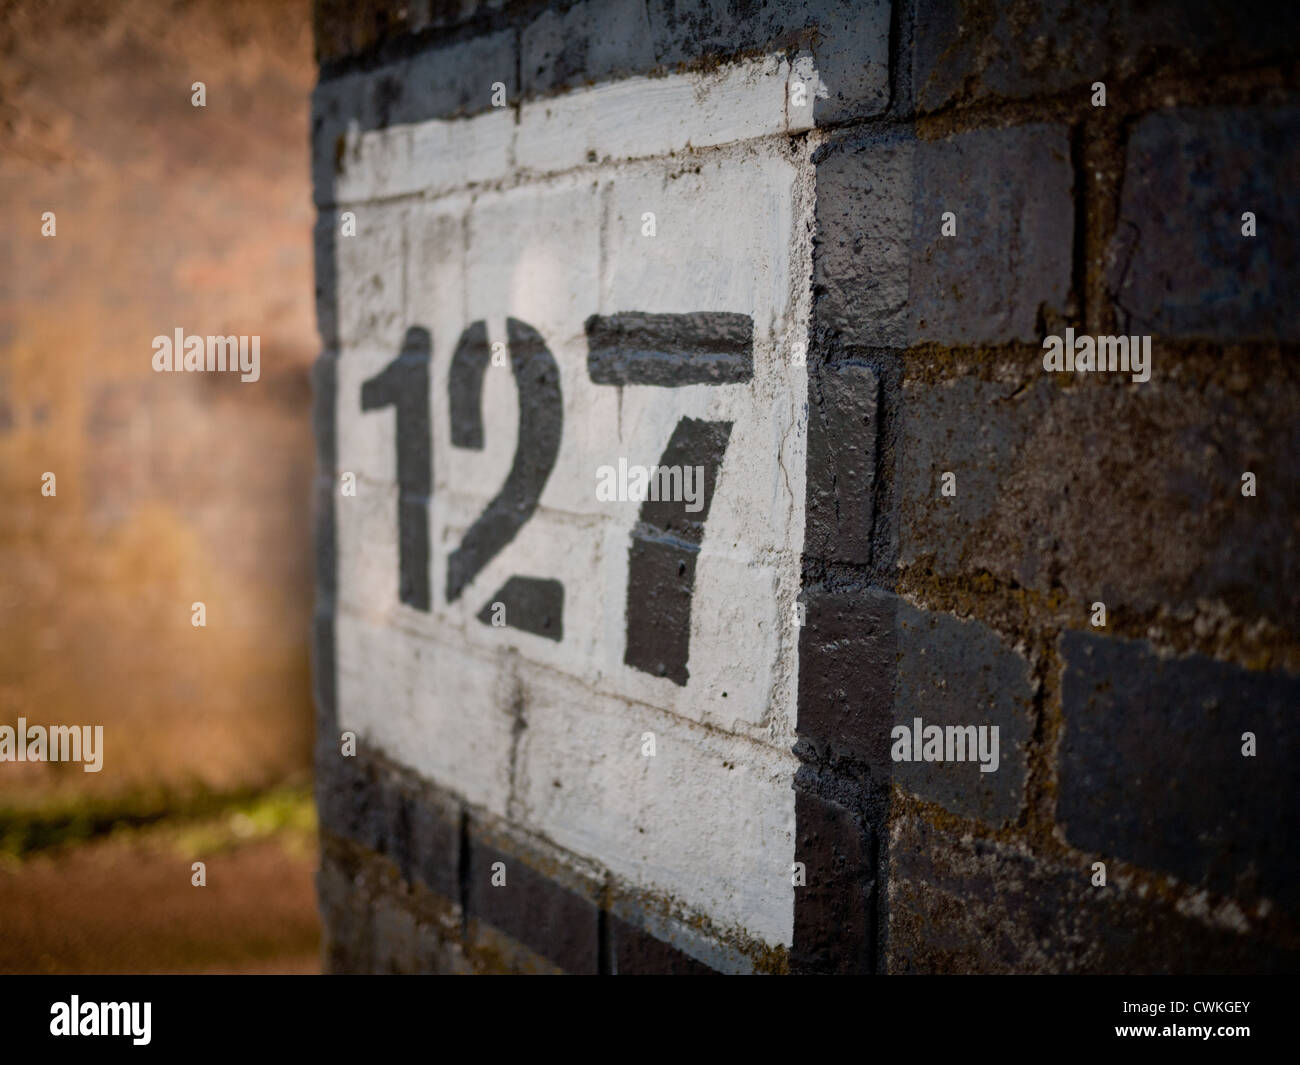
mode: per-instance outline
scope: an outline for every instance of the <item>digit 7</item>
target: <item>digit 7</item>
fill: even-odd
[[[703,467],[702,508],[688,513],[685,500],[644,500],[631,535],[628,570],[625,665],[685,685],[688,680],[690,625],[696,565],[718,475],[732,430],[732,422],[680,418],[658,462],[659,467]],[[596,384],[672,387],[745,383],[753,376],[753,322],[749,315],[720,312],[660,314],[625,312],[611,316],[593,316],[586,321],[589,377]]]

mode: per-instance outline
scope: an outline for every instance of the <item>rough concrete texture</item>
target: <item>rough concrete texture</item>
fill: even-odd
[[[1214,909],[1204,896],[1189,895],[1112,874],[1105,887],[1093,887],[1091,861],[1046,858],[1019,842],[1000,842],[946,829],[915,815],[902,815],[892,821],[890,846],[888,970],[901,973],[1214,973],[1294,971],[1298,962],[1295,945],[1270,938],[1268,920],[1252,920],[1231,904]]]
[[[833,470],[830,477],[809,485],[806,507],[805,551],[811,556],[866,564],[870,561],[876,485],[876,451],[879,428],[879,382],[871,366],[849,363],[822,367],[810,384],[820,400],[814,406],[815,416],[810,418],[808,432],[808,464],[815,468]]]
[[[318,374],[322,470],[357,472],[358,496],[321,495],[321,770],[327,862],[322,881],[337,967],[531,971],[916,972],[1280,971],[1300,967],[1293,889],[1295,781],[1285,778],[1294,732],[1283,714],[1300,671],[1295,475],[1294,196],[1297,70],[1288,20],[1236,3],[654,3],[380,5],[360,16],[320,4],[314,149],[323,355]],[[430,331],[432,495],[428,611],[398,600],[398,575],[420,559],[398,531],[405,436],[392,409],[360,412],[359,391],[396,357],[414,325]],[[597,500],[591,475],[601,462],[655,462],[672,438],[672,455],[707,455],[708,509]],[[371,799],[383,775],[348,774],[336,752],[343,726],[429,804],[424,840],[449,842],[448,810],[461,810],[455,899],[414,842],[396,844],[381,823],[415,824],[411,805]],[[1064,332],[1152,334],[1152,376],[1045,374],[1042,341]],[[978,758],[896,761],[895,727],[998,728],[998,770],[981,774]],[[537,502],[493,503],[520,440],[549,462],[544,410],[559,408],[564,430]],[[484,513],[528,516],[500,552],[462,581],[447,562]],[[545,398],[489,362],[491,344],[514,341],[510,320],[527,322]],[[530,617],[493,628],[487,608],[509,590]],[[491,861],[521,865],[519,893],[490,885]],[[358,239],[337,236],[342,211],[357,213]],[[560,639],[531,615],[563,611]],[[1240,235],[1245,210],[1257,212],[1257,236]],[[1241,756],[1242,731],[1255,731],[1260,750]]]
[[[380,0],[354,4],[326,0],[316,5],[317,54],[330,75],[375,68],[398,72],[411,55],[418,61],[439,38],[438,29],[455,26],[464,43],[459,54],[445,53],[452,63],[461,63],[473,44],[495,34],[508,38],[518,55],[518,67],[501,65],[502,76],[436,78],[432,87],[434,95],[499,80],[507,84],[515,101],[514,70],[519,70],[519,88],[525,96],[546,96],[600,82],[714,66],[718,60],[748,54],[802,53],[808,60],[810,105],[819,124],[881,113],[889,103],[889,56],[892,6],[887,0],[819,0],[813,3],[760,3],[753,0],[584,0],[541,5],[531,0],[466,0],[458,5],[425,0],[397,5]],[[406,87],[408,96],[429,97],[429,87],[411,94],[408,79],[397,77],[389,96]],[[430,115],[446,108],[442,97]]]
[[[1000,99],[1048,97],[1076,88],[1086,90],[1097,80],[1126,85],[1139,78],[1199,71],[1221,73],[1294,55],[1290,46],[1300,25],[1295,8],[1260,0],[1233,3],[1220,0],[1161,0],[1141,4],[1117,0],[1044,0],[1009,4],[988,0],[918,0],[916,7],[913,69],[918,110],[927,111]]]
[[[306,631],[313,578],[309,554],[311,438],[303,417],[315,344],[309,299],[311,208],[301,152],[309,129],[308,96],[314,77],[306,4],[202,3],[173,8],[142,0],[76,4],[6,3],[0,14],[0,195],[6,219],[0,239],[0,492],[0,724],[102,724],[105,737],[104,769],[88,774],[59,763],[6,763],[0,773],[0,810],[20,810],[51,801],[121,801],[267,786],[310,767],[311,718]],[[152,339],[180,327],[189,334],[260,335],[261,379],[249,384],[225,375],[154,373]],[[192,107],[190,85],[204,80],[208,106]],[[191,603],[205,603],[207,627],[191,626]],[[45,472],[56,475],[57,496],[41,495]],[[42,235],[46,211],[54,213],[54,236]]]

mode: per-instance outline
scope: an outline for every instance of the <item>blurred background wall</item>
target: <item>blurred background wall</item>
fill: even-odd
[[[99,774],[70,763],[0,763],[0,970],[312,968],[316,949],[309,773],[311,721],[307,638],[311,604],[309,365],[317,346],[311,297],[308,99],[314,77],[308,0],[105,0],[89,3],[0,3],[0,492],[0,724],[103,724],[105,754]],[[230,373],[158,374],[151,367],[153,336],[188,333],[261,336],[261,380],[246,384]],[[190,885],[194,860],[208,861],[206,888]],[[206,627],[192,625],[192,603],[205,603]],[[57,496],[40,492],[45,472],[56,474]],[[55,236],[42,236],[42,214],[55,213]],[[206,107],[192,105],[194,82],[205,85]]]

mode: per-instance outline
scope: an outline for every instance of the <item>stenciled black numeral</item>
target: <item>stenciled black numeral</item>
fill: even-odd
[[[511,468],[502,487],[448,558],[446,596],[449,602],[458,598],[466,586],[516,535],[533,514],[556,461],[562,436],[563,408],[558,366],[540,334],[528,324],[511,318],[506,321],[509,355],[519,397],[519,418],[517,442]],[[464,331],[452,359],[448,383],[452,443],[459,448],[480,449],[485,445],[482,412],[482,384],[490,356],[485,324],[476,321]],[[555,580],[513,576],[497,591],[478,616],[490,624],[493,603],[505,604],[505,624],[557,640],[562,638],[564,586]]]
[[[432,448],[429,412],[429,372],[431,357],[430,332],[418,326],[407,329],[401,353],[378,374],[363,383],[361,391],[361,410],[366,413],[392,406],[396,409],[396,460],[398,488],[399,600],[422,612],[430,610],[429,551],[429,506],[432,494]]]
[[[697,560],[717,480],[733,423],[681,418],[657,464],[694,480],[694,470],[702,472],[692,489],[701,508],[694,512],[687,510],[687,499],[643,501],[629,550],[627,591],[625,664],[657,676],[664,676],[683,686],[688,682],[690,620]]]
[[[693,484],[696,510],[689,510],[685,491],[659,492],[660,499],[643,501],[629,547],[625,665],[685,685],[688,680],[690,625],[696,565],[718,475],[729,440],[732,423],[681,418],[657,464],[682,480],[700,469],[700,481]],[[753,379],[753,322],[749,315],[721,312],[670,314],[625,312],[609,316],[593,316],[586,321],[589,377],[596,384],[672,387],[742,383]]]

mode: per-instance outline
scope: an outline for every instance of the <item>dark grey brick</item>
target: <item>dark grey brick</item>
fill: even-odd
[[[999,97],[1022,98],[1078,90],[1086,100],[1093,81],[1108,81],[1109,105],[1117,106],[1118,80],[1170,69],[1218,74],[1223,69],[1290,54],[1300,30],[1300,15],[1294,5],[1279,5],[1267,0],[1155,0],[1138,4],[1123,0],[1046,0],[1014,4],[990,0],[919,0],[915,17],[913,72],[918,109],[926,111]]]
[[[414,123],[430,119],[473,115],[491,109],[492,85],[498,82],[505,84],[508,104],[516,104],[519,92],[517,72],[518,43],[515,31],[505,30],[475,37],[447,46],[424,51],[394,66],[371,75],[371,108],[380,126]]]
[[[312,620],[312,635],[311,658],[313,693],[316,710],[317,741],[326,751],[335,737],[337,723],[334,620],[332,606],[315,611]]]
[[[1144,643],[1070,631],[1062,636],[1064,733],[1061,740],[1058,815],[1069,841],[1080,848],[1172,873],[1188,883],[1245,899],[1267,897],[1294,913],[1300,907],[1300,803],[1295,772],[1300,745],[1293,723],[1300,696],[1300,676],[1254,672],[1199,656],[1163,658]],[[1242,733],[1255,733],[1259,752],[1254,758],[1242,757]]]
[[[814,120],[820,124],[881,113],[889,104],[889,35],[891,6],[888,0],[777,0],[761,3],[751,0],[649,0],[647,6],[659,64],[672,68],[711,56],[725,57],[744,51],[798,49],[810,50],[828,95],[814,102]]]
[[[890,778],[889,738],[897,654],[896,616],[898,599],[884,592],[868,588],[830,589],[807,585],[802,593],[805,604],[805,625],[800,629],[797,727],[800,738],[820,751],[846,755],[874,768],[885,782]]]
[[[903,347],[908,343],[908,275],[911,253],[913,168],[916,143],[908,139],[876,140],[855,135],[836,138],[816,158],[816,242],[814,248],[814,328],[824,335],[841,338],[846,344]]]
[[[654,43],[650,32],[649,15],[645,0],[602,0],[598,3],[578,3],[566,10],[548,9],[521,31],[522,90],[529,94],[538,94],[609,79],[614,75],[645,72],[655,66]]]
[[[335,467],[337,447],[335,428],[335,410],[337,375],[337,360],[332,352],[326,352],[313,363],[310,374],[312,390],[312,422],[316,444],[318,471],[322,477],[330,478],[337,472]]]
[[[939,803],[952,812],[997,824],[1016,819],[1023,805],[1034,691],[1029,663],[981,623],[923,611],[878,588],[846,592],[810,592],[800,655],[799,735],[819,750],[857,758],[880,780],[891,779],[922,798]],[[890,732],[896,725],[911,727],[918,716],[925,726],[998,726],[999,768],[985,774],[969,753],[963,762],[892,761]]]
[[[401,795],[405,836],[401,869],[406,878],[417,881],[447,900],[458,900],[459,890],[460,812],[454,802],[441,797],[437,798],[408,791]]]
[[[900,561],[908,565],[928,556],[937,572],[945,574],[982,565],[999,575],[1007,574],[1027,584],[1041,566],[1041,554],[1071,528],[1067,522],[1050,522],[1040,528],[1041,543],[1029,538],[1031,530],[1013,539],[1005,533],[973,558],[971,547],[993,537],[982,533],[987,526],[1004,522],[1016,511],[1007,505],[1016,480],[1030,465],[1036,472],[1035,492],[1053,485],[1053,466],[1041,464],[1037,450],[1026,446],[1053,398],[1053,387],[1044,381],[1021,391],[1018,380],[984,380],[972,375],[951,374],[935,382],[920,378],[904,382],[901,406],[901,428],[896,471],[900,510]],[[946,471],[955,474],[955,495],[941,496],[942,476]],[[1066,489],[1055,490],[1042,505],[1048,509]]]
[[[455,800],[422,783],[410,773],[375,759],[362,749],[355,757],[342,756],[337,735],[332,744],[324,743],[318,765],[318,807],[321,826],[335,836],[350,839],[392,863],[406,882],[419,883],[444,898],[453,901],[459,898],[461,814]]]
[[[913,343],[976,344],[1038,339],[1040,313],[1045,307],[1061,315],[1069,304],[1073,248],[1073,180],[1067,131],[1063,126],[1031,125],[966,133],[935,141],[887,140],[856,134],[835,142],[817,159],[817,243],[814,253],[815,326],[850,346],[902,347]],[[941,236],[942,215],[950,211],[956,216],[956,236]]]
[[[1258,927],[1243,933],[1212,927],[1180,914],[1168,903],[1119,887],[1112,876],[1106,887],[1092,887],[1091,862],[1076,867],[1042,858],[1019,844],[958,836],[913,817],[901,817],[891,825],[889,896],[890,931],[885,959],[890,973],[1108,973],[1147,974],[1293,972],[1300,970],[1300,952],[1281,947]]]
[[[324,935],[325,971],[339,973],[464,973],[472,970],[460,940],[461,920],[453,904],[401,880],[390,862],[354,845],[329,837],[323,840],[320,869],[317,879]]]
[[[964,762],[894,762],[894,780],[905,788],[952,811],[993,824],[1015,821],[1023,805],[1027,772],[1027,748],[1033,732],[1033,685],[1029,663],[991,631],[976,621],[962,621],[949,615],[924,612],[900,601],[897,617],[899,659],[897,693],[890,725],[911,726],[918,716],[926,726],[997,726],[999,768],[985,774],[969,750]]]
[[[522,79],[525,92],[541,94],[615,77],[729,60],[742,53],[811,51],[828,93],[814,105],[819,124],[880,113],[889,104],[889,45],[891,6],[888,0],[611,0],[551,4],[429,0],[400,4],[371,0],[355,5],[327,0],[316,7],[316,45],[328,79],[341,80],[345,71],[394,65],[430,45],[416,33],[461,24],[455,32],[465,46],[503,32],[522,41]]]
[[[336,211],[324,210],[319,212],[314,228],[314,272],[317,327],[322,346],[327,351],[336,351],[339,345],[337,302],[338,281],[335,241],[340,225]]]
[[[313,483],[314,531],[314,555],[318,606],[332,609],[336,585],[336,527],[334,509],[339,484],[328,473],[315,478]]]
[[[611,914],[606,917],[612,963],[611,970],[613,975],[716,975],[716,971],[673,946]]]
[[[808,436],[808,488],[806,502],[805,555],[816,558],[866,564],[870,561],[876,469],[879,383],[871,367],[852,364],[837,364],[814,370],[810,384],[810,412]]]
[[[986,572],[1002,581],[1047,592],[1060,587],[1083,611],[1093,600],[1145,612],[1165,608],[1190,615],[1202,601],[1221,601],[1242,618],[1266,617],[1293,632],[1300,627],[1300,556],[1296,549],[1300,470],[1292,459],[1300,447],[1300,426],[1289,412],[1300,409],[1300,390],[1279,360],[1243,366],[1242,381],[1269,381],[1268,388],[1180,379],[1166,361],[1177,357],[1154,346],[1152,381],[1142,385],[1094,381],[1064,389],[1034,361],[1027,367],[1010,366],[987,379],[952,372],[936,382],[920,377],[904,383],[896,478],[899,498],[900,562],[928,564],[939,576]],[[1256,472],[1260,488],[1256,498],[1241,497],[1241,472]],[[957,496],[940,497],[940,475],[949,469],[957,475]]]
[[[315,879],[322,920],[324,970],[328,973],[356,973],[369,971],[372,952],[372,918],[368,900],[362,890],[359,870],[326,841],[323,847],[320,866]]]
[[[481,920],[554,963],[566,972],[592,974],[598,972],[599,910],[597,902],[533,868],[523,856],[500,849],[494,842],[471,830],[466,907],[468,917]],[[492,864],[502,861],[506,867],[506,885],[498,887],[491,886]]]
[[[874,969],[875,869],[873,836],[869,827],[851,811],[796,786],[796,860],[805,864],[806,886],[796,886],[791,968],[795,972],[844,974],[867,973]]]
[[[1112,48],[1104,33],[1109,19],[1106,4],[1091,0],[1042,0],[1032,3],[1009,4],[988,0],[918,0],[914,41],[913,76],[918,110],[930,111],[952,103],[992,96],[1018,97],[1053,93],[1081,83],[1090,84],[1106,67],[1107,52]]]
[[[1039,311],[1044,305],[1058,313],[1065,310],[1070,289],[1074,223],[1073,178],[1067,129],[1056,125],[1030,125],[960,134],[943,140],[917,142],[910,283],[911,341],[956,344],[1039,339]],[[942,213],[956,214],[956,236],[941,236]]]
[[[403,0],[399,3],[392,0],[315,0],[312,11],[314,36],[318,61],[326,64],[369,52],[432,24],[455,22],[477,5],[473,0]]]
[[[1162,336],[1295,341],[1300,338],[1300,315],[1295,314],[1294,299],[1300,288],[1300,208],[1292,191],[1300,185],[1300,108],[1192,109],[1156,112],[1139,121],[1128,143],[1119,223],[1109,250],[1108,286],[1114,297],[1121,331]],[[1256,215],[1257,236],[1243,237],[1241,215],[1248,210]]]

